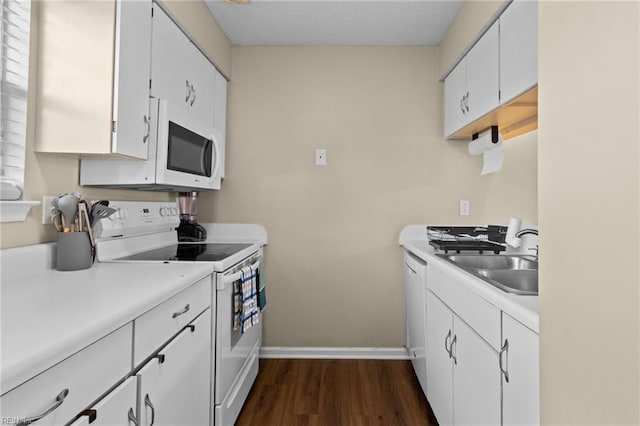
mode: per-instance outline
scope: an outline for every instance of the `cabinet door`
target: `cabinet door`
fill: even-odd
[[[503,13],[500,17],[500,81],[501,103],[506,103],[537,84],[537,64],[538,48],[537,44],[538,26],[538,2],[529,0],[515,0]]]
[[[151,84],[150,93],[153,97],[165,99],[177,105],[186,105],[190,95],[190,90],[186,68],[190,50],[192,46],[188,39],[180,29],[159,6],[154,5],[153,10],[152,28],[151,69]]]
[[[215,119],[215,105],[216,69],[212,64],[196,47],[193,43],[189,42],[189,50],[187,74],[186,78],[189,82],[190,86],[191,94],[187,104],[190,112],[201,121],[213,128]]]
[[[503,402],[503,424],[508,425],[539,425],[539,357],[538,346],[539,336],[509,316],[503,313],[502,331],[505,350],[502,354],[502,367],[506,374],[502,374]],[[505,377],[508,373],[508,383]]]
[[[221,73],[214,69],[216,75],[215,82],[215,105],[214,109],[215,113],[214,128],[220,132],[220,160],[221,162],[220,175],[223,179],[225,175],[225,163],[226,141],[227,96],[227,80]]]
[[[427,398],[439,423],[443,425],[449,425],[453,423],[453,381],[452,360],[449,355],[448,349],[453,337],[453,314],[433,293],[427,291],[426,325],[427,333]]]
[[[499,106],[499,25],[496,21],[472,48],[466,56],[467,62],[467,87],[469,94],[467,101],[468,105],[468,113],[467,118],[468,122],[474,121],[493,110]]]
[[[444,129],[445,137],[451,136],[456,131],[463,127],[467,122],[467,112],[465,102],[467,94],[467,73],[466,58],[464,58],[452,71],[446,78],[444,82]]]
[[[136,406],[137,382],[135,377],[130,377],[91,408],[92,414],[87,413],[74,422],[71,426],[85,426],[90,424],[93,426],[131,426],[135,425],[136,415]]]
[[[501,421],[501,392],[500,373],[497,352],[465,323],[454,315],[454,329],[455,333],[452,351],[454,357],[453,380],[454,397],[453,405],[454,409],[453,420],[456,425],[499,425]]]
[[[118,0],[117,5],[116,36],[113,114],[116,125],[112,137],[112,152],[141,159],[147,159],[148,153],[148,141],[150,129],[149,116],[149,86],[151,55],[151,11],[152,5],[150,0],[134,1]]]
[[[210,388],[211,372],[210,368],[211,318],[211,309],[207,310],[191,323],[193,331],[188,326],[173,340],[158,353],[163,356],[154,358],[145,365],[137,375],[139,391],[138,410],[141,425],[148,425],[152,423],[157,426],[170,425],[209,425],[210,411]]]
[[[405,253],[404,274],[406,297],[407,331],[407,348],[417,377],[426,396],[427,393],[426,360],[426,355],[425,351],[426,347],[426,300],[425,293],[426,289],[425,268],[427,267]]]

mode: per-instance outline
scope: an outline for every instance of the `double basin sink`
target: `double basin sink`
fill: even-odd
[[[508,255],[466,255],[462,254],[458,255],[438,254],[438,256],[446,260],[506,292],[523,295],[538,295],[538,263],[532,256]]]

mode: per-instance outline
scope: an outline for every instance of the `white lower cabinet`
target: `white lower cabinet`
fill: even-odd
[[[137,374],[139,392],[138,409],[140,425],[207,425],[210,421],[210,357],[211,309],[207,310],[191,323],[155,356],[143,366]]]
[[[71,426],[83,426],[91,424],[93,426],[137,426],[136,408],[137,388],[137,382],[135,377],[129,377],[127,380],[117,387],[90,409],[84,411],[79,419],[74,422]]]
[[[428,399],[439,423],[443,425],[456,424],[492,425],[500,424],[501,414],[500,372],[498,366],[498,353],[463,321],[452,312],[436,295],[427,291],[427,359]]]
[[[539,425],[539,336],[535,333],[508,315],[503,312],[502,321],[503,349],[501,353],[502,383],[503,395],[503,425]]]

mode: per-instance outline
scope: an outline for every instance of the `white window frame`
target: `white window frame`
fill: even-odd
[[[24,190],[26,154],[27,111],[29,68],[29,44],[31,13],[31,0],[0,0],[0,201],[0,218],[2,222],[19,220],[25,207],[24,217],[33,203],[22,201]],[[17,213],[16,208],[22,211]]]

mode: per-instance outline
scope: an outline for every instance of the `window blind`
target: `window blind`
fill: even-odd
[[[0,200],[17,200],[21,198],[24,186],[28,80],[30,14],[31,4],[29,0],[0,0],[0,72],[1,78],[0,107]]]

